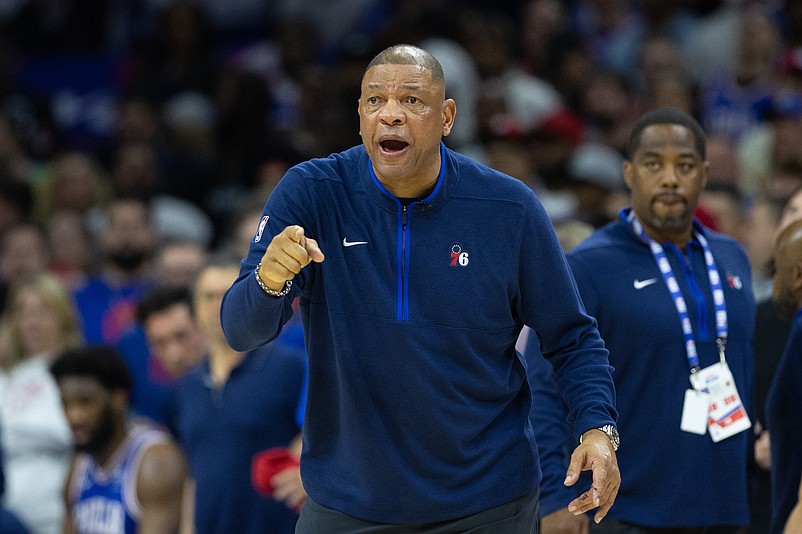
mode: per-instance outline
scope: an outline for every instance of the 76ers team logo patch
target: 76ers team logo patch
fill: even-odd
[[[460,266],[464,267],[468,265],[469,261],[469,253],[463,250],[461,245],[458,243],[456,243],[451,246],[451,250],[450,257],[451,257],[450,266]]]
[[[258,242],[261,240],[265,226],[269,219],[269,216],[264,216],[261,220],[255,237],[253,242]]]
[[[743,288],[743,284],[739,276],[730,273],[726,273],[726,278],[731,288],[739,290]]]

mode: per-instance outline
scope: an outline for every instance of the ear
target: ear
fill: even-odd
[[[123,389],[114,389],[111,393],[111,399],[112,405],[117,412],[123,414],[127,414],[129,407],[129,396],[128,392]]]
[[[361,98],[357,99],[357,113],[360,120],[359,121],[360,125],[359,129],[358,134],[360,137],[362,136],[361,129],[362,110],[361,103],[362,103]]]
[[[443,137],[448,136],[452,130],[456,114],[456,105],[454,100],[449,98],[444,101],[443,104],[442,114],[443,116]]]
[[[624,160],[622,167],[624,180],[629,190],[632,190],[632,183],[634,179],[634,164],[629,160]]]
[[[794,291],[797,295],[802,295],[802,261],[799,261],[794,264],[792,273],[791,286]]]
[[[702,177],[701,186],[700,190],[702,190],[706,187],[710,174],[710,162],[706,160],[702,165]]]

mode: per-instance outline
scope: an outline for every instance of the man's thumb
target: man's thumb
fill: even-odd
[[[564,481],[564,485],[571,486],[576,483],[579,477],[581,470],[581,462],[575,455],[571,455],[571,460],[567,469],[566,473],[566,477]]]

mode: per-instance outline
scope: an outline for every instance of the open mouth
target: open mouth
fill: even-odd
[[[382,151],[389,154],[398,153],[404,150],[408,145],[406,141],[398,140],[391,139],[389,140],[384,140],[379,143],[382,149]]]

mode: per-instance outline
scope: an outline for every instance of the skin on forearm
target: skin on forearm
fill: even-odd
[[[182,501],[181,525],[180,527],[179,534],[195,534],[194,516],[195,488],[195,480],[187,476],[184,486]]]
[[[800,484],[798,499],[797,503],[793,509],[786,523],[783,534],[802,534],[802,484]]]
[[[179,531],[182,516],[184,491],[187,471],[183,455],[174,443],[161,443],[151,446],[143,455],[137,477],[137,495],[141,503],[142,511],[137,528],[138,534],[173,534]]]

